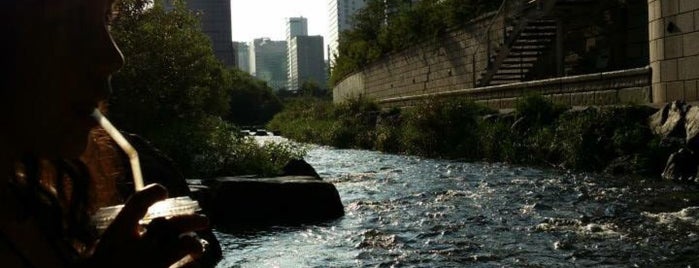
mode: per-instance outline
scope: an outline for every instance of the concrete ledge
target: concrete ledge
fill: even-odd
[[[493,86],[448,91],[430,94],[424,94],[382,99],[377,102],[382,105],[393,106],[399,103],[412,103],[425,99],[464,96],[485,103],[491,100],[510,100],[515,99],[529,92],[537,92],[543,95],[578,94],[604,91],[609,98],[593,100],[586,98],[572,98],[570,105],[609,104],[620,104],[630,100],[635,101],[645,101],[651,97],[647,96],[644,89],[650,86],[651,67],[646,67],[616,71],[583,75],[562,77],[532,81]],[[637,96],[628,96],[626,89],[641,89]],[[619,91],[624,90],[623,98],[617,94],[612,94],[611,90]]]

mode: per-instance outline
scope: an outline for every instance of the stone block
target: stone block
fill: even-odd
[[[571,98],[570,94],[554,94],[553,96],[552,94],[551,100],[555,103],[566,105],[570,105],[571,103]]]
[[[662,11],[662,16],[665,17],[676,15],[679,11],[679,0],[660,0],[661,7]]]
[[[586,106],[595,105],[596,100],[595,93],[593,92],[582,92],[584,93],[579,93],[581,100],[581,101],[578,105]]]
[[[683,56],[683,51],[682,47],[683,43],[683,39],[682,36],[678,35],[679,36],[674,36],[666,37],[664,40],[664,53],[665,59],[669,59],[676,58]]]
[[[657,48],[657,56],[656,60],[663,60],[666,58],[665,53],[665,44],[664,39],[660,39],[656,40],[657,44],[656,50]]]
[[[658,19],[661,18],[662,15],[660,1],[653,1],[649,2],[649,7],[648,11],[649,21],[653,21]]]
[[[664,20],[660,19],[660,20],[651,21],[649,24],[649,39],[652,40],[656,40],[665,36],[665,27]]]
[[[685,81],[685,86],[684,84],[685,90],[685,100],[688,101],[695,101],[699,100],[697,93],[697,82],[696,80],[693,80],[689,81]]]
[[[674,81],[678,80],[678,66],[676,58],[675,60],[669,60],[661,61],[660,64],[660,73],[661,81],[663,82]]]
[[[666,92],[667,100],[670,101],[680,100],[684,100],[685,96],[684,91],[684,82],[679,81],[681,82],[676,82],[666,83]]]
[[[680,80],[699,79],[699,55],[695,56],[679,59],[678,64],[678,72]]]
[[[650,87],[635,87],[633,88],[626,88],[618,90],[618,96],[620,104],[643,104],[651,102],[650,95]]]
[[[661,83],[654,83],[652,86],[652,102],[655,103],[665,103],[667,100],[667,95],[665,89],[666,88],[665,84]]]
[[[687,13],[682,13],[677,16],[676,17],[675,22],[681,33],[686,33],[693,32],[694,30],[694,16],[693,12],[685,12]],[[691,1],[695,1],[699,4],[699,1],[693,0]]]
[[[596,91],[595,94],[595,105],[606,105],[617,104],[619,103],[618,99],[617,90],[606,90],[604,91]]]
[[[683,54],[685,57],[690,56],[699,55],[699,32],[694,32],[687,34],[683,35]]]
[[[699,1],[695,0],[680,0],[679,5],[679,11],[680,13],[685,12],[687,12],[699,10]]]
[[[693,11],[694,17],[695,29],[699,30],[699,11],[695,11],[694,13]]]
[[[660,73],[661,71],[660,66],[660,62],[653,62],[650,64],[651,68],[652,75],[651,77],[651,81],[652,83],[656,83],[660,82]]]

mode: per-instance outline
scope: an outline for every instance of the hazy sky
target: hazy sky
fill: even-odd
[[[285,18],[290,17],[298,17],[302,16],[308,18],[308,31],[309,35],[323,35],[327,41],[328,15],[328,0],[231,0],[233,41],[251,41],[256,38],[264,37],[268,37],[274,40],[285,40]]]

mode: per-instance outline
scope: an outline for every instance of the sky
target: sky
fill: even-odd
[[[308,35],[322,35],[327,43],[328,21],[328,0],[231,0],[232,33],[233,37],[233,41],[251,41],[256,38],[264,37],[268,37],[274,40],[285,40],[285,33],[286,29],[285,18],[292,17],[306,17],[308,21]]]

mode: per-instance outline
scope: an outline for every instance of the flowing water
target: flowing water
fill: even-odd
[[[271,228],[254,232],[231,234],[216,232],[224,251],[224,258],[217,267],[660,267],[686,267],[699,262],[699,212],[696,186],[638,179],[605,178],[595,175],[486,163],[467,163],[384,154],[377,152],[319,147],[311,150],[306,160],[314,166],[324,179],[335,184],[345,206],[346,215],[340,219],[318,225]]]

